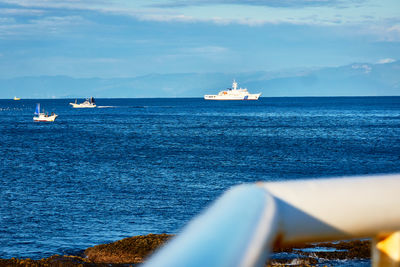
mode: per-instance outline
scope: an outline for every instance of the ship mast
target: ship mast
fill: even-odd
[[[232,88],[233,90],[237,90],[237,82],[234,80],[232,84]]]

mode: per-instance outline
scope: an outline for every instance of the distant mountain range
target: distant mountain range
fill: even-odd
[[[375,64],[357,63],[345,66],[303,70],[298,70],[275,72],[267,72],[263,71],[240,73],[188,73],[166,74],[152,74],[143,76],[127,78],[76,78],[65,76],[20,77],[8,79],[0,79],[0,98],[12,98],[16,96],[23,98],[82,98],[92,96],[99,98],[126,98],[149,97],[201,97],[205,94],[214,94],[230,86],[234,78],[241,87],[247,87],[250,92],[255,93],[262,92],[262,97],[289,96],[391,96],[400,95],[400,60],[391,63],[381,64]]]

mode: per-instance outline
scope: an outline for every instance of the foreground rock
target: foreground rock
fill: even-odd
[[[13,258],[9,259],[0,259],[0,266],[22,266],[39,267],[60,266],[67,267],[72,266],[70,267],[81,266],[100,266],[89,262],[83,258],[75,256],[67,256],[53,255],[51,257],[39,260],[25,259],[17,259]]]
[[[172,237],[172,235],[162,234],[158,235],[154,234],[150,234],[145,236],[136,236],[124,239],[108,244],[100,245],[89,248],[85,250],[85,254],[90,262],[99,263],[115,263],[119,264],[128,263],[141,263],[147,257],[156,249]]]
[[[314,243],[283,248],[275,248],[268,263],[268,266],[284,266],[288,265],[293,266],[314,266],[316,265],[321,266],[321,264],[328,266],[334,266],[338,264],[339,261],[341,265],[347,264],[344,261],[348,261],[347,265],[353,265],[355,260],[360,261],[364,263],[368,263],[370,259],[371,249],[371,242],[368,240],[352,240],[354,241],[349,241]]]
[[[172,237],[172,235],[162,234],[158,235],[154,234],[150,234],[145,236],[137,236],[123,239],[109,244],[99,245],[86,249],[84,253],[86,257],[70,256],[61,256],[57,255],[44,259],[39,260],[23,259],[0,259],[0,266],[30,266],[34,267],[55,266],[83,266],[128,266],[135,264],[142,263],[156,249]],[[355,240],[330,243],[316,243],[293,247],[274,249],[267,266],[283,266],[287,265],[296,266],[310,266],[323,264],[330,265],[331,262],[337,260],[350,260],[359,259],[368,261],[370,257],[370,241],[366,240]]]

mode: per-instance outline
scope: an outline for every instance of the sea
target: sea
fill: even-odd
[[[56,254],[74,254],[94,245],[116,241],[123,238],[152,233],[177,233],[192,218],[204,209],[226,190],[235,185],[260,181],[282,181],[299,179],[400,173],[400,97],[295,97],[273,98],[264,97],[257,101],[206,101],[200,98],[102,99],[96,99],[97,109],[74,109],[68,104],[75,99],[33,99],[16,101],[9,99],[0,100],[0,258],[25,258],[38,259]],[[33,122],[33,115],[37,102],[49,113],[54,112],[59,115],[55,122]]]

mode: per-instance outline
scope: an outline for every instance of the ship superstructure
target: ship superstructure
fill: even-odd
[[[246,88],[237,88],[237,82],[234,80],[232,84],[232,88],[227,88],[229,89],[221,91],[216,95],[204,95],[204,99],[207,100],[256,100],[260,97],[261,93],[255,94],[250,94]]]

